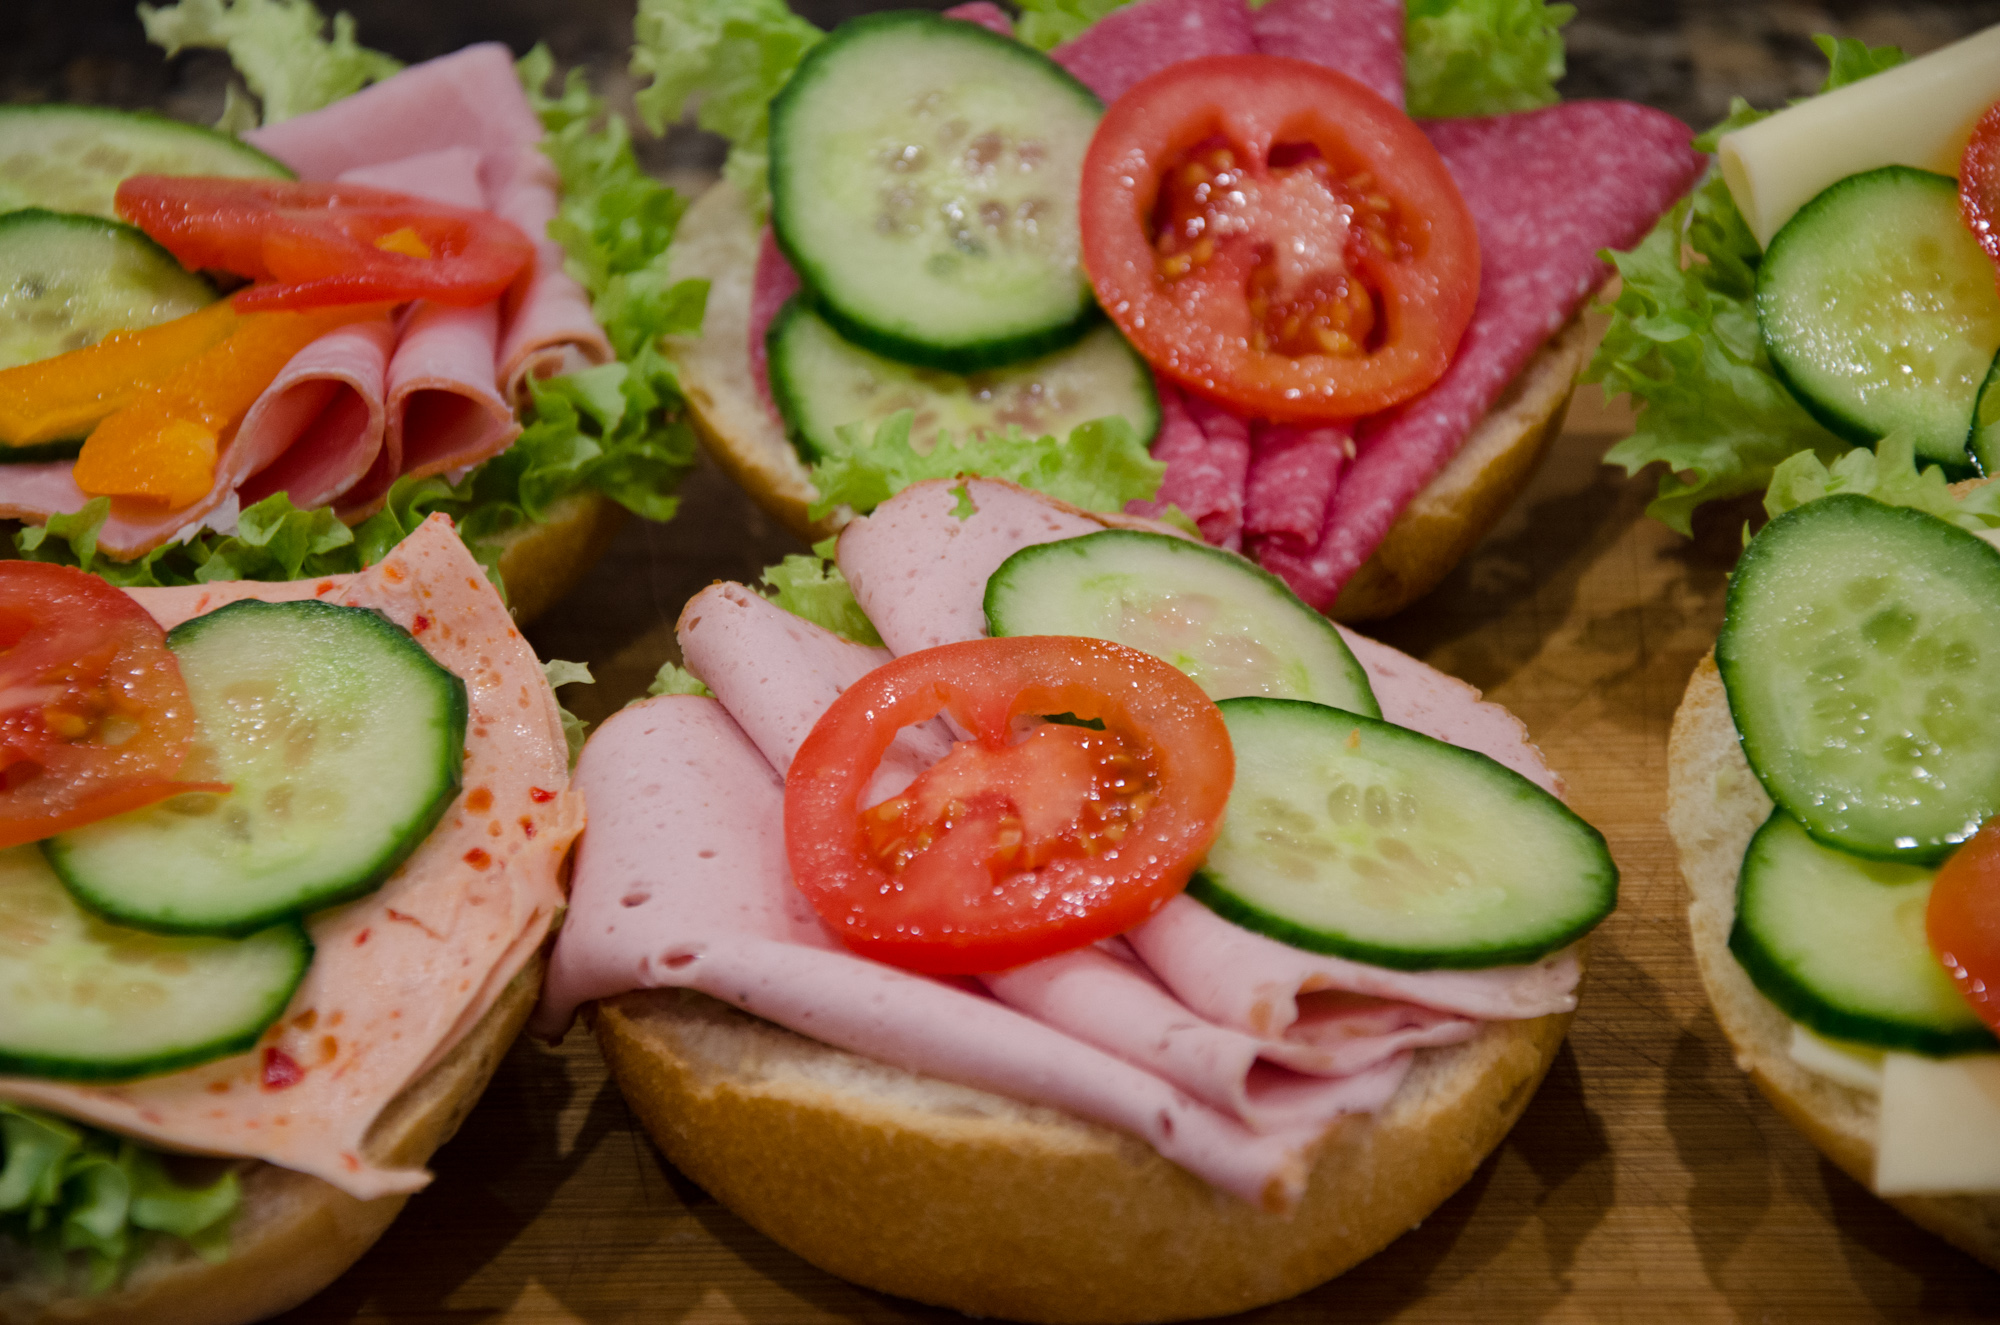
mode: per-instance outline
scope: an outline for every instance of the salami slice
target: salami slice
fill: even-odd
[[[1317,546],[1304,554],[1271,548],[1265,564],[1317,609],[1330,608],[1350,575],[1374,552],[1403,508],[1455,454],[1472,428],[1547,339],[1565,323],[1609,272],[1598,251],[1631,246],[1694,183],[1704,165],[1686,125],[1667,113],[1630,102],[1580,101],[1508,116],[1429,122],[1424,129],[1442,154],[1475,218],[1481,240],[1482,285],[1474,317],[1445,375],[1431,389],[1395,410],[1364,421],[1357,431],[1358,455],[1336,490]]]
[[[1072,40],[1056,47],[1049,55],[1109,104],[1136,82],[1172,64],[1201,56],[1256,53],[1250,14],[1243,0],[1142,0],[1105,16]]]
[[[1161,424],[1150,454],[1168,466],[1154,501],[1129,503],[1129,512],[1156,517],[1171,504],[1193,519],[1207,542],[1234,550],[1241,548],[1244,490],[1250,459],[1249,424],[1208,402],[1182,393],[1176,384],[1156,374],[1155,381],[1161,409]]]
[[[761,233],[758,257],[753,279],[748,330],[749,350],[753,374],[760,398],[775,419],[777,412],[769,388],[766,335],[771,324],[787,300],[803,286],[801,280],[777,246],[768,225]]]
[[[1299,552],[1310,550],[1317,542],[1341,472],[1356,450],[1350,429],[1344,426],[1302,427],[1261,421],[1253,426],[1251,457],[1244,498],[1244,540],[1258,553],[1274,547]]]
[[[1404,105],[1404,56],[1405,18],[1402,0],[1273,0],[1252,12],[1251,26],[1257,52],[1307,60],[1349,75],[1400,108]]]
[[[1002,9],[988,0],[971,0],[971,2],[957,5],[942,11],[943,17],[971,22],[988,29],[1002,36],[1011,38],[1014,34],[1013,22]]]

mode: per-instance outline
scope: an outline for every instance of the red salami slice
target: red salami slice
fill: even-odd
[[[801,280],[777,246],[770,228],[766,226],[761,235],[759,252],[753,280],[748,330],[749,350],[753,373],[759,394],[768,409],[775,411],[769,388],[766,335],[771,324],[787,300],[803,286]]]
[[[1309,60],[1353,77],[1400,108],[1404,105],[1404,52],[1405,20],[1402,0],[1272,0],[1252,13],[1251,23],[1256,49],[1262,53]]]
[[[1318,542],[1341,472],[1355,452],[1351,429],[1337,425],[1312,428],[1259,421],[1251,430],[1252,452],[1244,499],[1244,539],[1260,557],[1271,548],[1296,553],[1308,551]]]
[[[1249,12],[1242,0],[1142,0],[1103,17],[1077,37],[1051,50],[1050,56],[1109,104],[1136,82],[1169,65],[1201,56],[1256,53]]]
[[[1358,431],[1358,456],[1338,486],[1316,549],[1302,555],[1271,548],[1266,564],[1316,608],[1330,608],[1348,577],[1371,555],[1409,500],[1454,456],[1471,429],[1549,336],[1560,328],[1609,272],[1598,251],[1631,246],[1692,185],[1704,165],[1685,124],[1663,112],[1632,103],[1579,101],[1515,115],[1429,122],[1424,129],[1447,162],[1479,226],[1483,282],[1473,320],[1444,376],[1427,392],[1394,411],[1364,421]]]
[[[1014,34],[1013,25],[1007,13],[988,0],[972,0],[972,2],[957,5],[942,11],[943,17],[971,22],[988,29],[1002,36],[1011,38]]]
[[[1244,488],[1250,457],[1249,424],[1207,401],[1183,394],[1173,382],[1155,375],[1162,422],[1151,449],[1153,458],[1168,465],[1155,501],[1129,503],[1128,511],[1155,517],[1171,504],[1193,519],[1207,542],[1234,550],[1241,549]]]

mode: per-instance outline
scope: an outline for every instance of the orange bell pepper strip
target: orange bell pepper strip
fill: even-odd
[[[73,468],[73,479],[86,494],[155,501],[172,510],[192,503],[211,491],[220,450],[255,402],[294,355],[321,336],[346,323],[381,314],[384,304],[353,304],[309,311],[283,311],[240,315],[234,330],[223,340],[138,396],[131,404],[105,418],[88,436]]]
[[[239,317],[226,299],[172,321],[137,331],[117,331],[82,349],[0,371],[0,444],[11,447],[33,446],[84,436],[101,420],[132,403],[145,390],[222,341],[235,329]]]

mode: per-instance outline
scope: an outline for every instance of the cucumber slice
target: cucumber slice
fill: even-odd
[[[1388,723],[1301,701],[1241,697],[1220,702],[1236,756],[1236,780],[1219,835],[1188,892],[1228,919],[1296,946],[1398,969],[1477,968],[1529,962],[1575,941],[1611,911],[1616,901],[1618,873],[1601,835],[1554,797],[1491,759]]]
[[[32,209],[0,215],[0,370],[89,346],[112,331],[140,329],[189,314],[214,301],[217,292],[204,278],[184,270],[170,254],[135,227],[112,221]]]
[[[1838,435],[1868,445],[1895,428],[1911,431],[1919,455],[1959,470],[1967,467],[1966,440],[1977,394],[2000,344],[2000,300],[1991,263],[1962,221],[1955,179],[1899,165],[1850,176],[1817,195],[1775,235],[1757,272],[1758,320],[1775,370],[1807,410]]]
[[[858,421],[870,428],[902,409],[915,411],[912,440],[927,448],[944,433],[963,439],[1016,426],[1032,436],[1066,437],[1076,425],[1113,414],[1126,418],[1147,443],[1158,431],[1160,412],[1150,369],[1110,323],[1101,323],[1075,344],[1035,360],[965,375],[903,365],[847,342],[797,296],[775,318],[767,337],[770,388],[798,451],[810,463],[838,449],[837,428]]]
[[[1760,991],[1796,1022],[1823,1036],[1938,1056],[1991,1050],[2000,1046],[1932,954],[1924,928],[1933,870],[1864,859],[1815,842],[1795,819],[1778,809],[1750,841],[1739,878],[1737,917],[1728,945]]]
[[[292,179],[292,172],[278,161],[224,133],[149,113],[70,105],[0,106],[0,212],[33,207],[115,219],[114,194],[119,181],[140,173]]]
[[[1307,701],[1373,717],[1381,715],[1366,674],[1332,623],[1304,604],[1276,577],[1235,554],[1187,540],[1133,530],[1111,530],[1022,549],[1008,558],[988,579],[984,602],[991,635],[1071,635],[1110,640],[1153,654],[1187,673],[1213,699],[1256,695]]]
[[[1982,473],[1989,477],[2000,475],[2000,352],[1995,358],[1986,375],[1977,398],[1968,445],[1968,451]]]
[[[85,906],[119,923],[163,933],[248,934],[278,919],[350,900],[376,889],[430,832],[460,790],[467,703],[464,683],[440,666],[404,631],[376,612],[313,601],[268,603],[245,599],[184,623],[167,636],[188,684],[198,733],[182,777],[233,784],[229,794],[190,793],[49,839],[43,847],[62,879]]]
[[[1101,103],[1067,72],[1033,49],[972,24],[913,10],[850,19],[806,56],[770,109],[771,219],[775,237],[830,321],[848,340],[896,360],[967,373],[1047,353],[1080,337],[1097,311],[1081,261],[1076,199],[1082,159],[1101,113]]]
[[[288,921],[243,939],[165,937],[107,924],[79,907],[35,848],[28,846],[0,851],[0,1047],[0,1073],[89,1081],[121,1080],[172,1071],[252,1048],[263,1030],[281,1015],[309,965],[313,946],[300,924]]]
[[[2000,552],[1976,536],[1922,512],[1844,493],[1802,505],[1772,521],[1745,550],[1731,583],[1716,656],[1744,753],[1772,799],[1827,845],[1870,858],[1921,863],[1940,860],[2000,807],[2000,566]]]

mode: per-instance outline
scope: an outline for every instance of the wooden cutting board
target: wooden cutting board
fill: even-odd
[[[1906,1222],[1834,1168],[1778,1119],[1737,1070],[1702,996],[1688,947],[1683,889],[1663,822],[1667,726],[1691,668],[1713,641],[1745,511],[1707,523],[1691,543],[1642,516],[1650,488],[1598,463],[1629,421],[1592,390],[1580,393],[1567,428],[1525,500],[1436,594],[1374,633],[1479,687],[1525,720],[1569,785],[1575,807],[1606,833],[1623,874],[1621,906],[1593,942],[1591,970],[1569,1043],[1509,1140],[1451,1201],[1379,1256],[1326,1287],[1252,1315],[1268,1325],[1305,1321],[1726,1320],[1808,1322],[1969,1318],[2000,1310],[2000,1278]],[[351,1273],[286,1320],[517,1323],[662,1321],[693,1325],[962,1319],[845,1285],[770,1243],[661,1161],[610,1084],[589,1035],[576,1031],[558,1049],[521,1041],[461,1133],[435,1160],[437,1180]],[[633,522],[581,590],[529,632],[542,656],[589,661],[599,683],[564,693],[571,709],[597,720],[639,693],[672,648],[672,620],[687,597],[714,578],[746,579],[798,546],[709,467],[689,481],[682,515],[666,526]]]

